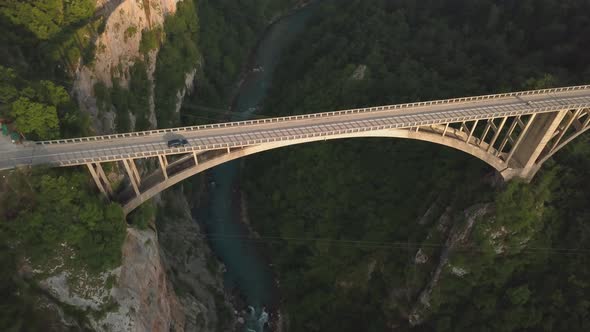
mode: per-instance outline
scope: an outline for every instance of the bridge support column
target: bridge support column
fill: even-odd
[[[562,139],[564,137],[571,126],[578,118],[580,114],[582,111],[582,109],[577,109],[579,110],[573,111],[571,112],[569,118],[561,130],[561,131],[555,140],[552,144],[551,149],[553,149],[558,146]]]
[[[194,159],[195,161],[195,165],[198,165],[199,164],[198,159],[198,157],[197,152],[193,152]]]
[[[496,152],[496,156],[499,156],[503,151],[509,141],[514,142],[512,139],[512,135],[516,127],[519,123],[520,119],[520,115],[519,117],[514,118],[507,132],[498,149]]]
[[[99,164],[95,164],[97,165],[97,169],[95,169],[95,165],[92,163],[86,163],[87,166],[91,175],[93,178],[98,188],[104,196],[108,199],[110,194],[112,194],[112,190],[104,172]],[[102,181],[105,181],[104,186]],[[98,169],[98,173],[97,170]]]
[[[159,155],[158,154],[158,159],[160,163],[160,166],[162,170],[162,172],[166,180],[168,179],[167,168],[167,161],[165,156]]]
[[[513,174],[505,174],[504,177],[509,178],[516,176],[529,179],[534,175],[535,167],[538,159],[550,140],[552,139],[560,123],[561,123],[568,111],[565,110],[556,112],[538,114],[530,119],[527,124],[509,155],[506,161],[509,164]]]
[[[99,176],[102,180],[107,191],[112,197],[113,193],[112,187],[109,180],[106,175],[100,163],[95,163],[95,165],[97,172]]]
[[[141,178],[140,176],[134,160],[135,159],[129,159],[127,160],[131,169],[132,170],[135,177],[135,179],[138,185],[141,184]]]
[[[509,117],[504,117],[502,120],[500,125],[496,130],[493,137],[488,146],[487,152],[490,152],[492,149],[495,143],[500,135],[503,128],[508,118]]]
[[[133,169],[135,167],[134,163],[132,159],[125,159],[123,160],[122,160],[128,174],[130,181],[137,196],[140,196],[139,185],[139,181],[137,181],[136,176],[135,172],[137,172],[136,168],[134,172]]]
[[[471,139],[479,122],[479,120],[475,120],[475,121],[471,129],[470,131],[469,129],[469,134],[467,139],[466,141],[469,145],[469,142]]]

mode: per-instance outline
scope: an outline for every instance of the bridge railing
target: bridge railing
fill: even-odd
[[[188,147],[168,148],[163,148],[146,151],[119,151],[115,153],[104,155],[88,154],[84,157],[78,153],[66,153],[63,158],[56,156],[54,160],[48,163],[58,166],[71,166],[94,162],[108,162],[126,159],[134,159],[154,157],[160,155],[166,155],[188,153],[230,148],[237,148],[266,143],[289,140],[304,139],[312,137],[327,137],[333,135],[337,135],[389,129],[412,128],[444,123],[455,123],[493,118],[509,117],[529,114],[536,112],[544,113],[563,109],[559,104],[536,109],[532,112],[527,108],[523,107],[519,110],[499,111],[492,114],[484,114],[466,115],[459,111],[451,111],[453,116],[445,118],[443,123],[440,118],[420,119],[414,115],[402,115],[406,119],[387,120],[383,122],[376,120],[358,120],[359,125],[355,127],[339,128],[337,124],[328,126],[323,130],[314,130],[313,126],[296,134],[289,133],[289,129],[276,129],[279,133],[268,135],[261,134],[261,136],[223,142],[214,142],[208,141],[193,143]],[[567,105],[573,108],[590,108],[590,103]]]
[[[263,119],[239,121],[192,126],[160,129],[127,133],[93,136],[77,138],[42,141],[36,142],[36,144],[43,145],[78,143],[83,143],[124,138],[133,138],[161,134],[212,129],[262,124],[327,117],[349,115],[370,112],[386,111],[419,107],[425,107],[437,105],[479,101],[493,99],[522,96],[565,92],[590,89],[590,85],[575,86],[525,91],[457,98],[420,102],[352,109],[320,113],[316,113]]]

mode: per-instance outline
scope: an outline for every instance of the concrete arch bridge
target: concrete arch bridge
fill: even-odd
[[[191,176],[225,162],[260,152],[287,146],[325,140],[361,137],[391,137],[421,140],[454,148],[480,159],[496,169],[506,180],[516,177],[530,180],[544,163],[564,146],[590,128],[590,85],[518,92],[364,108],[312,114],[138,132],[38,142],[14,151],[0,151],[0,169],[31,165],[47,164],[58,167],[86,165],[102,194],[122,203],[126,214],[161,191]],[[126,169],[131,187],[115,196],[101,164],[108,162],[121,162]],[[157,158],[160,168],[142,178],[136,167],[136,159]],[[190,144],[182,147],[168,148],[167,141],[172,138],[186,138]]]

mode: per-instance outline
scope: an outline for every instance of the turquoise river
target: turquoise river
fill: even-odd
[[[249,305],[246,331],[263,331],[262,327],[268,318],[265,308],[277,307],[277,290],[272,271],[259,242],[246,239],[251,235],[246,226],[240,221],[238,185],[240,160],[215,167],[208,173],[209,195],[206,204],[194,212],[196,217],[205,227],[209,236],[209,242],[213,250],[226,267],[224,281],[227,289],[237,290],[243,299]],[[317,8],[317,4],[311,4],[280,19],[266,30],[255,51],[247,78],[240,87],[233,105],[232,114],[236,114],[231,120],[241,120],[251,117],[264,99],[272,82],[272,74],[279,62],[281,53],[304,27]]]

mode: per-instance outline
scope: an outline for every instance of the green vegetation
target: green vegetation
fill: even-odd
[[[40,264],[54,255],[61,245],[65,245],[75,250],[75,261],[95,271],[113,267],[120,263],[120,250],[125,234],[125,224],[121,207],[114,203],[104,204],[97,195],[89,191],[88,176],[78,172],[50,175],[42,175],[49,170],[41,169],[29,174],[15,172],[7,179],[6,190],[2,196],[0,215],[4,221],[0,226],[5,234],[10,234],[16,246],[35,263]]]
[[[143,230],[147,229],[152,224],[156,214],[156,207],[152,201],[143,204],[137,209],[135,210],[129,218],[132,226],[138,229]]]
[[[121,259],[121,245],[125,236],[126,225],[120,205],[105,203],[97,192],[87,172],[81,169],[53,170],[35,168],[31,170],[4,171],[0,180],[0,262],[2,266],[0,294],[0,330],[13,331],[57,330],[60,325],[45,307],[46,302],[57,302],[48,294],[44,294],[31,276],[41,278],[60,271],[68,271],[74,279],[83,271],[96,274],[119,264]],[[79,63],[90,64],[94,58],[94,37],[104,29],[104,19],[93,17],[95,0],[37,0],[19,1],[7,0],[0,3],[0,118],[14,121],[9,127],[34,140],[85,136],[90,134],[88,115],[80,111],[74,97],[69,95],[72,73]],[[37,270],[34,275],[18,273],[28,263]],[[74,308],[60,304],[67,314]]]
[[[142,33],[142,38],[140,42],[140,52],[145,55],[150,51],[155,49],[159,47],[161,42],[162,36],[162,27],[158,27],[151,30],[144,30]]]
[[[232,88],[238,77],[241,68],[245,65],[249,53],[255,45],[260,35],[271,19],[281,11],[292,6],[296,2],[292,0],[263,0],[242,2],[232,1],[223,1],[201,0],[199,5],[201,28],[199,47],[203,52],[203,72],[198,77],[198,88],[192,100],[198,103],[216,107],[227,107]],[[191,111],[186,109],[184,111],[188,113]]]
[[[137,27],[133,26],[130,26],[125,30],[124,35],[124,40],[127,41],[128,39],[134,37],[137,32]]]
[[[100,113],[109,111],[112,104],[111,95],[108,87],[104,83],[99,81],[100,82],[95,83],[93,87],[94,92],[97,102],[97,107]]]
[[[9,19],[12,23],[23,27],[41,40],[47,40],[55,36],[68,26],[77,23],[90,17],[94,11],[95,1],[88,0],[6,0],[0,8],[0,14]]]
[[[146,64],[138,58],[130,69],[130,75],[129,86],[126,88],[121,86],[119,79],[113,77],[113,84],[112,88],[108,88],[104,83],[100,82],[95,83],[94,87],[94,91],[97,101],[97,106],[100,112],[110,111],[112,106],[116,112],[115,123],[115,130],[118,132],[128,132],[132,130],[148,130],[151,126],[149,119],[149,103],[151,84],[147,76],[147,71]],[[130,114],[135,115],[135,126],[131,129],[131,123]]]
[[[127,132],[131,131],[131,122],[129,114],[129,91],[121,86],[118,79],[114,78],[113,81],[113,85],[111,91],[111,97],[112,103],[116,113],[115,124],[115,132]]]
[[[42,278],[60,271],[67,271],[75,280],[82,271],[93,275],[121,264],[121,248],[125,235],[126,226],[121,206],[114,203],[107,204],[93,191],[87,174],[76,170],[49,170],[40,168],[29,171],[4,172],[0,188],[0,262],[2,266],[0,273],[0,309],[0,330],[43,330],[52,318],[44,308],[44,301],[56,302],[65,310],[67,315],[73,315],[82,321],[86,319],[78,308],[61,303],[38,287],[30,276],[18,273],[23,267],[25,260]]]
[[[176,15],[166,17],[164,24],[164,42],[158,54],[155,76],[155,103],[157,111],[156,115],[158,123],[158,127],[163,128],[178,124],[178,118],[174,113],[177,102],[177,94],[185,85],[186,74],[197,67],[200,57],[198,46],[199,35],[199,19],[195,2],[186,0],[178,3]]]
[[[150,129],[149,114],[149,100],[151,92],[151,83],[147,76],[147,67],[143,61],[138,61],[130,68],[130,74],[131,78],[129,82],[129,110],[136,116],[135,129],[137,131]]]
[[[56,108],[53,106],[48,106],[38,103],[32,102],[27,98],[21,97],[12,104],[12,115],[15,119],[17,128],[26,135],[33,134],[33,137],[41,139],[49,139],[56,138],[59,125]]]
[[[3,104],[0,108],[0,116],[14,119],[16,124],[16,130],[24,134],[29,138],[37,140],[84,135],[88,130],[88,117],[81,113],[66,91],[64,87],[47,80],[33,81],[24,80],[14,69],[5,67],[0,64],[0,99]]]
[[[557,156],[559,163],[547,165],[531,185],[518,182],[490,187],[492,170],[481,162],[462,153],[430,144],[403,140],[369,139],[318,143],[269,152],[248,158],[245,177],[252,222],[260,235],[288,239],[268,244],[278,274],[292,331],[388,331],[393,326],[402,331],[588,331],[587,300],[590,290],[586,282],[590,274],[587,256],[590,186],[590,143],[584,135]],[[544,86],[583,83],[590,75],[590,66],[586,60],[587,46],[582,33],[588,32],[588,3],[580,1],[565,3],[556,0],[507,2],[455,0],[447,1],[367,1],[327,2],[315,21],[283,57],[262,114],[281,115],[306,113],[354,107],[489,93]],[[467,227],[464,210],[481,203],[493,203],[494,210],[478,218],[465,241],[446,248],[448,236]],[[430,307],[420,306],[420,294],[426,289],[442,256],[449,258],[430,294]],[[423,223],[418,222],[430,206],[439,206],[435,215]],[[419,247],[429,254],[425,264],[413,262]],[[450,228],[442,227],[439,218],[446,209],[450,217]],[[368,66],[364,77],[354,79],[352,73],[361,65]],[[420,325],[409,324],[411,314],[419,314],[412,319]],[[450,266],[466,272],[460,276]]]
[[[113,85],[110,89],[101,83],[95,84],[94,89],[98,107],[101,112],[109,110],[112,104],[116,113],[115,128],[117,132],[126,132],[132,130],[145,130],[151,127],[149,120],[149,103],[151,91],[151,84],[147,76],[146,57],[149,52],[161,46],[156,62],[154,96],[157,123],[160,128],[168,127],[178,124],[178,116],[174,113],[178,101],[177,93],[185,87],[186,74],[198,67],[200,56],[197,45],[199,34],[199,21],[195,4],[193,0],[186,0],[178,3],[175,15],[167,15],[163,26],[148,30],[143,30],[140,45],[140,51],[143,55],[143,60],[135,59],[134,64],[129,71],[129,87],[123,87],[117,78],[113,78]],[[129,27],[124,33],[125,38],[131,38],[137,31],[137,27]],[[129,114],[135,115],[135,126],[131,129],[131,121]]]
[[[2,267],[0,271],[0,328],[4,331],[36,331],[47,330],[48,322],[51,318],[47,316],[47,314],[39,305],[38,290],[25,281],[19,278],[15,278],[14,272],[18,267],[18,259],[12,252],[7,244],[8,242],[5,234],[0,233],[1,240],[0,251],[0,263]]]
[[[2,48],[2,63],[24,70],[31,70],[35,77],[56,78],[64,79],[63,69],[67,68],[74,71],[81,57],[85,64],[91,64],[94,58],[95,46],[93,42],[93,37],[104,29],[104,19],[100,17],[93,17],[96,2],[92,0],[6,0],[0,6],[0,44]]]

